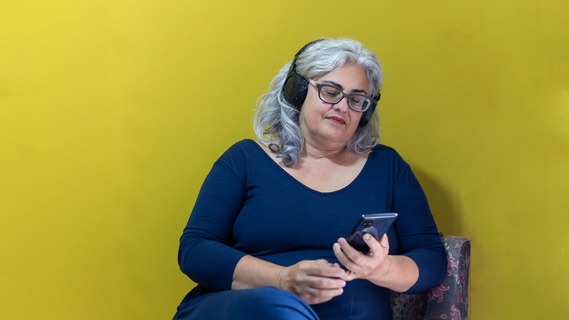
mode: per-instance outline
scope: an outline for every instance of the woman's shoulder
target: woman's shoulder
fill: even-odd
[[[380,175],[391,174],[395,176],[398,176],[410,170],[409,164],[405,161],[401,155],[392,147],[383,144],[379,144],[373,148],[368,158],[368,166],[372,172],[375,172]]]
[[[390,146],[382,144],[377,144],[372,150],[368,158],[374,164],[381,166],[386,166],[393,169],[398,168],[404,169],[410,165],[406,161],[396,149]]]
[[[220,158],[221,161],[229,161],[233,162],[236,161],[240,162],[244,161],[245,162],[250,161],[259,157],[263,155],[264,151],[259,144],[255,141],[251,139],[244,139],[236,142],[232,145],[224,152]]]
[[[227,151],[234,151],[232,152],[239,151],[248,151],[255,150],[259,148],[259,146],[257,142],[251,139],[243,139],[234,143],[229,147]]]
[[[387,152],[395,152],[396,154],[396,150],[393,147],[383,144],[377,144],[373,149],[374,151]]]
[[[370,156],[378,157],[383,158],[390,158],[403,160],[401,156],[394,148],[387,145],[381,144],[377,144],[372,150]]]

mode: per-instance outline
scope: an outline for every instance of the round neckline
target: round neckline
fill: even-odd
[[[367,170],[368,165],[369,161],[369,155],[371,155],[371,152],[365,160],[365,162],[358,174],[355,177],[355,178],[346,185],[339,189],[330,191],[320,191],[312,188],[306,185],[297,179],[289,173],[267,153],[265,149],[261,146],[259,142],[251,139],[247,139],[251,142],[256,145],[257,149],[265,156],[266,160],[270,161],[277,169],[279,171],[293,181],[298,185],[307,190],[314,193],[321,195],[333,195],[342,192],[351,188],[360,178]]]

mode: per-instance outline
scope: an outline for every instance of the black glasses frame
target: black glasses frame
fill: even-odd
[[[345,93],[337,87],[333,85],[329,84],[325,84],[319,83],[311,79],[308,79],[308,82],[317,89],[319,99],[323,102],[327,104],[331,104],[333,105],[337,104],[345,98],[346,98],[348,102],[348,106],[351,110],[362,113],[368,110],[373,99],[369,97],[362,94],[356,93]],[[324,100],[321,96],[321,92],[324,87],[329,87],[333,88],[337,90],[341,93],[341,97],[337,101],[333,102],[334,101],[328,101]],[[363,106],[361,109],[354,108],[351,104],[350,98],[354,96],[361,97],[365,99]]]

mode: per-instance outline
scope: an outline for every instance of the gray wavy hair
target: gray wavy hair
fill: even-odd
[[[296,163],[303,149],[304,143],[304,137],[299,126],[299,110],[285,101],[282,91],[285,80],[292,61],[283,66],[271,82],[268,91],[258,101],[254,122],[254,130],[259,140],[270,147],[272,152],[282,159],[284,166],[291,167]],[[296,61],[296,71],[307,79],[317,78],[342,67],[348,63],[354,63],[360,66],[366,73],[372,96],[376,96],[381,90],[383,79],[382,69],[376,55],[362,46],[360,42],[350,39],[342,38],[338,39],[323,39],[308,46],[298,57]],[[374,115],[367,125],[363,127],[358,127],[347,146],[348,150],[361,154],[368,152],[379,143],[379,118],[375,110]]]

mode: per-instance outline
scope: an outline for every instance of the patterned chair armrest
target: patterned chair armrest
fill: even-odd
[[[447,276],[440,285],[430,291],[427,295],[426,307],[424,319],[428,320],[439,319],[455,319],[459,320],[468,319],[468,295],[469,277],[470,255],[470,243],[469,239],[458,236],[444,236],[443,240],[448,256],[448,265]]]
[[[444,236],[442,239],[447,251],[448,259],[448,266],[447,275],[441,284],[427,293],[409,295],[401,293],[391,292],[391,302],[394,320],[449,319],[467,319],[468,301],[469,264],[470,256],[470,241],[464,237],[456,236]]]

